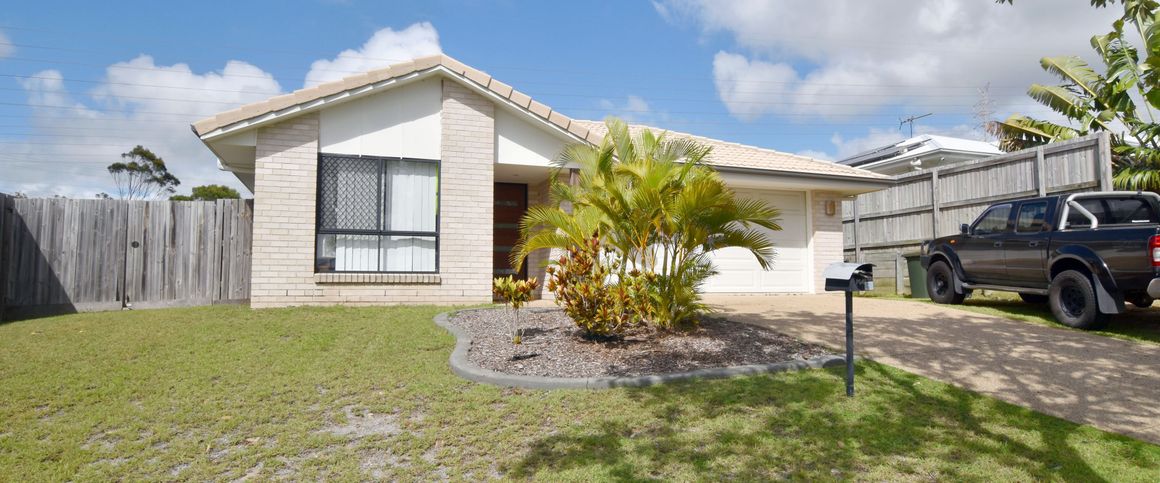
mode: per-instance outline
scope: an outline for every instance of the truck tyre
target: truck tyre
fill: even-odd
[[[1087,275],[1075,270],[1066,270],[1057,275],[1052,281],[1049,293],[1049,304],[1055,318],[1061,323],[1070,327],[1087,330],[1101,328],[1106,322],[1106,315],[1099,312],[1094,286]]]
[[[1048,302],[1049,297],[1045,295],[1034,294],[1028,293],[1020,293],[1019,295],[1022,300],[1026,303],[1031,304],[1043,304]]]
[[[956,293],[954,289],[954,274],[949,265],[944,261],[939,260],[930,264],[927,275],[927,288],[930,299],[936,303],[945,304],[962,304],[966,294]]]

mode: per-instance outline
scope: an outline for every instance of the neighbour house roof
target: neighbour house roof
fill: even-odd
[[[996,146],[988,142],[938,135],[920,135],[892,144],[869,150],[836,162],[839,164],[858,167],[868,167],[872,165],[883,165],[890,164],[903,160],[908,160],[935,153],[956,153],[984,157],[1003,153]]]
[[[239,107],[193,123],[191,128],[207,145],[212,137],[253,127],[281,117],[319,109],[326,104],[368,94],[396,85],[396,81],[439,70],[501,102],[506,103],[562,131],[577,140],[599,145],[607,130],[603,122],[574,120],[504,83],[447,55],[432,55],[314,86]],[[714,148],[707,162],[716,166],[823,176],[835,176],[873,181],[889,180],[886,176],[857,168],[778,151],[702,137],[690,134],[669,131],[669,135],[691,138]],[[631,125],[634,130],[651,129],[659,132],[667,130],[641,125]]]

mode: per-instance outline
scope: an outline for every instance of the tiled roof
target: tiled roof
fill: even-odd
[[[464,82],[469,82],[558,127],[579,139],[595,144],[600,143],[607,128],[602,122],[574,120],[502,82],[449,56],[440,54],[421,58],[310,87],[237,108],[193,123],[192,128],[197,135],[202,136],[222,128],[349,91],[359,90],[377,83],[412,74],[443,68],[459,76]],[[669,131],[669,135],[692,138],[713,148],[708,160],[712,165],[872,179],[888,179],[888,177],[860,169],[773,150],[712,139],[685,133]],[[650,129],[659,132],[666,130],[640,125],[631,125],[632,130]]]
[[[666,132],[668,136],[692,139],[702,144],[712,146],[712,151],[705,161],[713,166],[747,168],[811,174],[886,180],[890,177],[861,169],[784,152],[720,140],[638,124],[630,124],[629,129],[633,135],[647,128],[657,133]],[[608,132],[604,122],[580,120],[574,120],[572,124],[583,124],[589,131],[602,136]]]

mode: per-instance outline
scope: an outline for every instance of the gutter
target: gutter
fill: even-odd
[[[873,186],[881,186],[886,187],[896,185],[898,181],[891,177],[875,178],[851,175],[822,173],[806,173],[802,172],[757,168],[715,165],[710,163],[705,163],[717,171],[770,176],[783,176],[806,179],[831,180],[829,181],[837,180],[858,183],[862,183]]]

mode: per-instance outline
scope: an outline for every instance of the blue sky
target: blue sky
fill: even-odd
[[[345,50],[358,59],[336,60],[331,69],[372,67],[423,49],[437,48],[508,83],[572,117],[596,119],[612,114],[670,129],[830,159],[902,138],[897,119],[905,115],[935,113],[919,123],[916,131],[980,137],[972,111],[981,86],[991,83],[992,118],[1018,111],[1036,113],[1023,93],[1029,82],[1051,82],[1037,67],[1042,55],[1088,52],[1087,37],[1107,29],[1114,12],[1093,10],[1085,1],[1024,0],[1011,7],[980,0],[788,2],[686,0],[603,2],[375,2],[350,0],[299,2],[13,2],[0,12],[0,185],[0,191],[85,196],[113,189],[103,167],[139,142],[163,155],[185,188],[212,182],[237,185],[230,175],[216,171],[213,158],[188,131],[189,122],[237,104],[302,87],[315,61],[334,61]],[[367,44],[377,34],[381,44]]]

